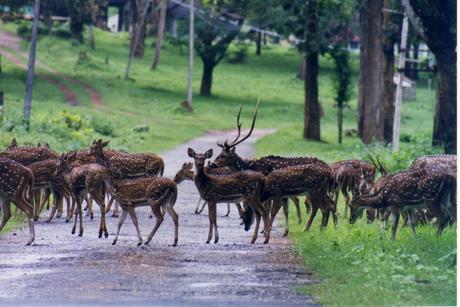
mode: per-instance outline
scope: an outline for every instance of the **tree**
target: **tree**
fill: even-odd
[[[360,55],[359,89],[358,108],[359,112],[358,133],[364,143],[369,144],[375,139],[379,141],[383,141],[383,100],[384,89],[383,84],[383,52],[382,48],[383,44],[382,13],[383,5],[382,0],[362,0],[359,11],[360,33],[361,40]]]
[[[93,22],[95,12],[97,8],[94,0],[67,0],[66,5],[70,19],[70,29],[71,37],[76,41],[83,44],[83,33],[85,24],[89,24]]]
[[[457,18],[456,13],[456,0],[450,0],[424,1],[420,0],[402,0],[411,23],[421,36],[436,58],[438,79],[436,104],[434,120],[433,137],[433,145],[442,145],[447,153],[456,153],[456,132],[457,126],[456,121],[457,107],[456,103],[457,91],[456,85],[457,75],[456,66],[457,62],[456,55],[456,22]]]
[[[30,117],[32,100],[33,80],[34,82],[35,68],[36,47],[38,32],[38,26],[40,14],[40,0],[35,0],[34,7],[34,16],[32,30],[30,46],[28,64],[28,71],[26,83],[24,105],[23,111],[24,115],[24,120],[26,125],[26,129],[29,130],[30,124]]]
[[[282,26],[286,16],[280,1],[276,0],[250,0],[249,3],[247,17],[249,23],[254,26],[260,29],[276,29]],[[261,55],[262,43],[262,32],[258,31],[255,34],[256,51],[256,55]]]
[[[212,90],[213,70],[225,56],[229,45],[235,38],[238,34],[243,23],[245,14],[247,9],[247,1],[241,0],[209,0],[201,2],[205,11],[199,13],[196,23],[196,35],[195,48],[203,63],[203,71],[200,90],[200,96],[210,96]]]
[[[402,21],[401,14],[396,13],[401,11],[400,9],[399,0],[384,0],[383,5],[384,9],[383,14],[383,40],[382,44],[383,56],[383,99],[383,138],[386,143],[391,143],[393,136],[394,115],[395,91],[396,88],[393,79],[395,72],[395,68],[394,45],[400,40],[401,28],[401,23]]]
[[[140,0],[129,0],[130,9],[129,7],[130,14],[131,34],[130,50],[133,51],[133,55],[138,58],[143,58],[145,51],[146,22],[146,14],[143,13],[146,7],[148,8],[150,1]]]
[[[152,60],[150,69],[155,70],[157,66],[159,61],[161,48],[163,40],[165,25],[167,6],[168,3],[167,0],[161,0],[160,5],[160,13],[158,21],[157,30],[157,35],[154,52]]]

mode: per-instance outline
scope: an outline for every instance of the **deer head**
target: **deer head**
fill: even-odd
[[[16,139],[14,138],[13,138],[9,145],[5,148],[5,151],[18,147],[18,144]]]
[[[195,165],[197,172],[203,170],[205,165],[205,160],[211,158],[213,154],[213,149],[211,149],[207,150],[204,154],[198,153],[195,152],[192,148],[188,148],[188,153],[189,157],[193,158],[195,163]]]
[[[244,141],[250,137],[254,129],[256,119],[260,101],[257,102],[257,103],[250,130],[247,135],[240,139],[242,123],[240,123],[240,118],[242,109],[242,105],[237,116],[237,128],[238,132],[236,138],[229,143],[227,139],[223,144],[217,143],[218,146],[222,148],[221,152],[214,161],[214,163],[217,167],[221,167],[234,165],[237,161],[238,157],[235,151],[236,146]]]
[[[71,171],[69,170],[71,169],[70,164],[77,160],[77,152],[73,151],[69,153],[63,153],[60,157],[58,161],[56,166],[56,170],[54,174],[56,176],[58,176],[67,171]]]
[[[193,167],[193,163],[189,162],[190,163],[185,163],[183,164],[181,169],[177,172],[174,178],[175,183],[179,183],[185,180],[193,180],[194,176],[194,173],[192,169]]]
[[[350,211],[351,211],[349,220],[350,224],[354,224],[358,218],[362,216],[363,214],[364,209],[368,208],[372,208],[381,207],[382,200],[381,195],[380,193],[377,193],[373,195],[361,195],[355,196],[352,200],[350,204]]]

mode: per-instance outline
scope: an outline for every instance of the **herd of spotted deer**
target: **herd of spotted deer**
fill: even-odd
[[[385,222],[392,215],[392,238],[394,240],[401,212],[415,234],[416,223],[436,223],[438,236],[448,224],[456,222],[456,155],[440,155],[424,156],[417,158],[408,169],[389,175],[378,159],[371,159],[371,164],[361,160],[346,160],[328,164],[316,157],[290,157],[268,156],[255,159],[243,159],[236,152],[236,146],[249,138],[254,128],[258,109],[257,105],[248,134],[241,138],[240,108],[237,118],[238,133],[235,139],[217,145],[223,149],[214,161],[205,163],[213,154],[212,148],[204,153],[196,153],[192,148],[188,148],[188,155],[195,163],[184,163],[173,180],[163,177],[164,161],[160,156],[150,153],[130,153],[106,149],[109,141],[95,140],[88,150],[73,151],[59,155],[47,146],[18,146],[15,139],[0,154],[0,200],[2,216],[0,231],[11,217],[10,204],[14,203],[27,217],[30,231],[29,246],[35,239],[34,222],[52,197],[53,201],[48,222],[56,215],[61,217],[65,199],[67,208],[66,223],[74,217],[72,231],[74,235],[79,220],[79,237],[83,234],[82,206],[85,200],[91,219],[93,200],[100,208],[101,216],[98,237],[108,237],[105,217],[115,202],[114,217],[118,214],[118,205],[122,210],[113,244],[116,244],[121,229],[128,212],[137,231],[138,245],[143,244],[135,209],[140,206],[149,206],[156,219],[156,223],[144,244],[149,243],[161,224],[167,212],[174,222],[174,247],[178,241],[178,215],[174,209],[178,193],[177,184],[185,180],[192,180],[209,209],[209,230],[206,244],[213,239],[216,244],[219,238],[216,216],[216,203],[235,203],[246,230],[256,221],[251,243],[256,242],[261,219],[263,224],[264,243],[268,243],[273,222],[278,211],[282,206],[286,219],[285,236],[288,232],[287,214],[289,198],[296,206],[298,219],[300,224],[299,196],[305,196],[305,204],[310,216],[304,228],[309,229],[319,209],[322,214],[321,227],[326,227],[330,215],[337,224],[337,202],[340,191],[345,196],[345,217],[349,208],[351,212],[349,222],[353,224],[366,208],[369,223],[378,218]],[[374,182],[377,169],[383,175]]]

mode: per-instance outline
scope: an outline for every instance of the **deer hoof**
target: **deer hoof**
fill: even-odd
[[[107,238],[108,238],[109,235],[108,232],[105,232],[104,237]]]
[[[137,246],[141,246],[142,244],[141,240],[140,242],[138,242]]]
[[[208,240],[204,243],[209,244],[210,242],[210,240]]]
[[[214,242],[214,244],[218,243],[218,238],[216,238]]]
[[[112,243],[112,245],[116,245],[117,240],[114,240]]]
[[[75,234],[75,228],[73,228],[72,227],[71,234]]]

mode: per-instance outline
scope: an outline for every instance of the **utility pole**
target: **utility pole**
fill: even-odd
[[[187,94],[187,98],[185,102],[185,107],[188,111],[193,112],[192,103],[193,94],[192,96],[193,88],[193,68],[194,46],[194,0],[190,0],[190,6],[189,10],[190,10],[189,33],[189,66],[188,73]]]
[[[406,59],[406,52],[408,33],[408,16],[404,13],[401,36],[401,41],[399,59],[398,68],[399,74],[399,78],[396,91],[395,104],[395,113],[394,117],[392,151],[395,152],[399,149],[400,137],[401,108],[403,97],[403,89],[404,71]]]
[[[32,98],[32,92],[35,70],[36,45],[37,41],[38,30],[38,26],[40,10],[40,0],[35,0],[33,25],[32,30],[30,46],[28,62],[28,71],[25,90],[25,95],[23,111],[24,118],[26,126],[26,130],[28,131],[30,126],[30,118]]]

